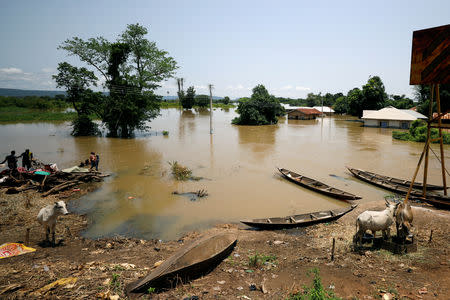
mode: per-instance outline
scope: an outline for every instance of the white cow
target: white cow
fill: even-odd
[[[387,209],[380,211],[365,211],[358,216],[356,222],[356,228],[355,241],[359,240],[359,244],[363,243],[362,242],[362,238],[366,230],[371,230],[374,237],[376,232],[382,230],[383,238],[390,237],[390,227],[394,221],[394,215],[398,204],[390,204],[387,200],[386,203]]]
[[[61,215],[66,215],[70,212],[67,211],[66,205],[64,201],[57,201],[53,205],[49,205],[41,209],[38,214],[37,219],[39,223],[43,226],[46,232],[46,241],[49,241],[49,237],[50,231],[52,234],[52,244],[55,245],[55,228],[58,216]]]

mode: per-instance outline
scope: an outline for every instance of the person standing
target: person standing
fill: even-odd
[[[91,171],[95,166],[96,171],[98,171],[99,157],[99,155],[96,155],[95,152],[91,152],[89,160],[91,165]]]
[[[33,154],[31,153],[29,149],[26,149],[24,153],[23,153],[18,157],[22,157],[22,167],[27,169],[28,171],[31,167],[31,162],[33,158]]]
[[[15,155],[16,152],[13,150],[12,150],[10,155],[6,156],[6,157],[0,164],[4,164],[2,163],[7,162],[8,168],[12,171],[16,169],[17,169],[17,158]]]

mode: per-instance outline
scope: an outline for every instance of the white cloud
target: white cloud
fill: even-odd
[[[9,68],[0,68],[0,73],[9,74],[22,74],[23,72],[22,70],[18,68],[11,67]]]
[[[295,90],[300,91],[307,91],[311,90],[309,87],[297,86],[296,85]]]
[[[194,86],[195,89],[200,90],[205,90],[208,88],[206,86],[202,85],[198,85]]]
[[[294,86],[288,85],[281,87],[280,90],[291,90],[293,87]]]
[[[52,73],[56,71],[56,70],[50,67],[46,67],[44,68],[43,68],[40,70],[44,73]]]
[[[247,88],[243,88],[245,87],[241,84],[239,84],[235,86],[231,85],[227,86],[227,89],[230,90],[238,90],[249,89]]]

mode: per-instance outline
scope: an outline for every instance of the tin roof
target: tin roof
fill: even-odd
[[[399,109],[389,106],[379,110],[363,110],[363,115],[361,119],[371,119],[386,120],[413,121],[419,119],[427,119],[427,117],[415,111],[406,109]]]
[[[327,106],[323,106],[323,112],[326,113],[333,113],[335,112],[332,108]],[[313,108],[317,109],[320,112],[322,112],[322,106],[314,106]]]
[[[295,110],[293,111],[299,111],[305,114],[310,115],[317,114],[321,114],[321,112],[316,109],[312,108],[298,108]]]

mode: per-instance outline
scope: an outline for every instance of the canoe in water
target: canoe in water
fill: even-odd
[[[408,191],[409,187],[402,185],[392,183],[376,177],[369,174],[365,171],[347,167],[348,170],[357,178],[379,187],[392,191],[396,193],[406,195]],[[426,198],[430,200],[429,203],[434,200],[437,205],[442,205],[439,207],[448,206],[450,205],[450,197],[439,193],[430,191],[426,193]],[[422,198],[423,196],[423,191],[418,189],[413,188],[410,193],[411,196]]]
[[[409,188],[411,181],[387,176],[371,172],[353,168],[346,167],[353,173],[352,174],[358,173],[359,174],[364,174],[367,178],[371,178],[385,182],[390,184],[395,185],[403,186]],[[430,184],[427,184],[427,190],[442,190],[445,188],[442,186],[434,185]],[[418,182],[414,182],[413,187],[413,188],[418,189],[423,189],[423,183]]]
[[[180,279],[184,282],[195,277],[211,270],[215,267],[225,258],[231,253],[237,241],[236,235],[231,233],[219,233],[221,234],[209,235],[201,238],[183,247],[171,256],[146,276],[128,285],[126,289],[128,295],[132,296],[133,293],[145,293],[150,287],[155,288],[167,287],[177,283],[176,280]]]
[[[353,205],[348,207],[339,209],[322,211],[302,214],[289,216],[285,217],[276,217],[260,219],[245,220],[241,220],[241,222],[249,226],[267,230],[283,229],[301,227],[307,226],[319,223],[328,222],[339,219],[341,217],[354,209],[358,205]]]
[[[326,184],[311,178],[304,176],[283,168],[278,168],[279,172],[288,180],[304,187],[331,197],[344,200],[357,200],[362,198],[355,195],[336,188],[330,186]]]

